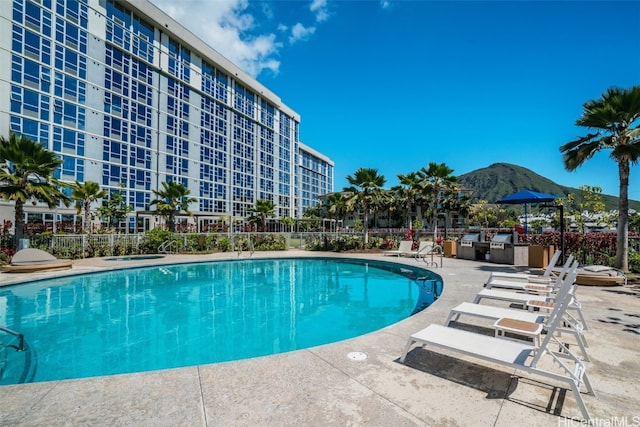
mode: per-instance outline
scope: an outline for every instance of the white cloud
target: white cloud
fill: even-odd
[[[267,70],[277,74],[280,66],[279,55],[283,45],[277,38],[287,37],[290,44],[309,39],[316,31],[316,26],[312,25],[306,26],[300,22],[292,26],[287,23],[276,23],[278,18],[274,15],[273,3],[266,1],[259,3],[246,0],[150,0],[157,6],[232,62],[254,77]],[[327,0],[311,0],[309,10],[313,15],[312,19],[319,23],[327,20],[329,16]]]
[[[289,43],[293,44],[298,41],[308,39],[309,36],[315,33],[316,29],[315,27],[304,27],[304,25],[300,23],[296,23],[291,30],[291,35],[289,38]]]
[[[391,7],[391,1],[387,0],[380,0],[380,5],[382,9],[386,9]]]
[[[269,70],[274,73],[278,72],[280,61],[275,59],[282,44],[277,42],[275,34],[271,33],[259,34],[254,34],[256,25],[254,17],[246,11],[249,7],[249,0],[182,0],[178,3],[174,0],[150,0],[157,6],[235,64],[254,77],[258,75],[264,70]],[[272,11],[263,7],[262,13]]]
[[[310,7],[310,10],[315,13],[315,17],[317,22],[322,22],[326,21],[329,17],[328,9],[327,4],[327,0],[312,0]]]

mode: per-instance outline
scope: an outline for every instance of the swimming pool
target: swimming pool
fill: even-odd
[[[6,347],[0,354],[0,384],[44,381],[145,371],[235,360],[295,350],[346,339],[377,330],[403,319],[434,301],[443,286],[441,278],[428,270],[386,262],[349,259],[289,259],[223,261],[147,267],[68,277],[0,288],[0,324],[24,334],[26,351],[18,352]],[[0,338],[6,345],[11,337],[0,334]]]
[[[107,261],[131,261],[148,260],[159,259],[164,258],[164,255],[133,255],[129,256],[117,256],[115,257],[103,258]]]

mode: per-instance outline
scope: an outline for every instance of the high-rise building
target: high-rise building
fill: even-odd
[[[185,184],[196,201],[190,207],[201,226],[222,217],[244,218],[259,198],[274,201],[277,217],[300,217],[305,208],[317,202],[316,195],[333,191],[333,161],[299,142],[300,117],[277,96],[147,0],[5,0],[0,8],[0,98],[0,134],[7,137],[10,131],[25,135],[59,154],[63,161],[57,177],[66,182],[94,180],[110,192],[120,192],[141,219],[147,214],[146,225],[151,219],[149,205],[162,182],[173,181]],[[31,215],[38,215],[37,207],[31,209]]]
[[[298,215],[295,217],[300,217],[307,208],[319,204],[319,196],[333,192],[333,163],[329,158],[307,146],[299,142],[299,147],[300,159],[298,167],[298,181],[296,187],[297,194],[296,201],[299,202],[298,209]]]

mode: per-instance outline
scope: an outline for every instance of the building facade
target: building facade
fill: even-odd
[[[299,153],[298,182],[296,186],[297,196],[295,199],[298,203],[297,218],[301,218],[304,211],[308,208],[319,204],[319,197],[326,194],[333,192],[333,163],[329,158],[307,146],[299,142]]]
[[[66,182],[93,180],[110,192],[120,192],[134,211],[130,218],[130,226],[147,213],[145,228],[153,227],[154,218],[148,208],[162,182],[171,181],[184,183],[197,201],[190,206],[200,226],[223,217],[243,219],[258,199],[272,200],[275,204],[277,217],[300,217],[305,208],[318,202],[316,195],[333,191],[333,161],[299,142],[300,116],[279,98],[147,0],[11,0],[3,2],[0,14],[0,72],[0,134],[6,137],[10,131],[27,136],[60,155],[63,163],[56,177]]]

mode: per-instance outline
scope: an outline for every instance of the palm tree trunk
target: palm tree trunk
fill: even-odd
[[[368,244],[368,212],[365,208],[364,219],[364,248],[365,250]]]
[[[169,214],[167,219],[168,223],[168,229],[170,232],[174,232],[175,230],[175,219],[173,214]]]
[[[629,205],[628,196],[628,191],[630,168],[629,161],[620,159],[618,163],[620,180],[619,195],[618,221],[617,226],[617,246],[615,263],[615,267],[628,273],[628,230],[629,222],[628,209]]]
[[[22,201],[16,199],[15,206],[15,244],[17,248],[19,240],[23,238],[24,234],[24,206]]]
[[[83,208],[84,210],[84,232],[88,234],[89,232],[90,234],[90,202],[86,202],[88,203],[85,203]]]
[[[433,210],[434,216],[434,232],[433,230],[434,236],[434,243],[437,239],[437,234],[438,218],[437,205],[435,205]]]

